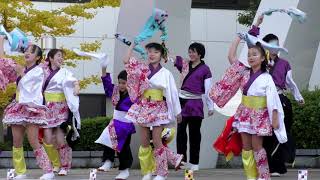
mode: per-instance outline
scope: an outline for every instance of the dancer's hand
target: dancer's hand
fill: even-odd
[[[214,110],[209,110],[208,112],[208,116],[210,116],[214,115]]]
[[[168,61],[169,61],[174,64],[175,64],[176,59],[176,55],[169,53],[167,57],[168,57]]]
[[[272,117],[272,126],[275,130],[279,129],[280,125],[279,124],[278,111],[277,110],[273,110]]]
[[[17,76],[21,76],[21,78],[24,74],[24,70],[25,70],[24,66],[23,66],[19,64],[18,63],[15,67],[15,69]]]
[[[4,41],[6,37],[5,35],[0,35],[0,41]]]
[[[264,15],[260,15],[258,18],[256,24],[255,22],[255,26],[259,27],[262,23],[264,18]]]
[[[233,127],[232,130],[231,134],[232,133],[233,134],[238,132],[237,128]]]
[[[179,114],[175,117],[177,118],[177,122],[178,124],[182,122],[182,118],[181,114]]]
[[[80,88],[79,81],[75,81],[74,84],[74,95],[77,96],[80,94]]]
[[[305,103],[304,99],[300,100],[299,99],[298,104],[301,106],[303,106]]]
[[[102,73],[102,77],[105,77],[107,72],[107,67],[102,67],[101,69]]]

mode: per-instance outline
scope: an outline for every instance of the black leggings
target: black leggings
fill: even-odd
[[[182,122],[178,124],[177,133],[177,153],[179,154],[183,154],[184,156],[184,162],[187,162],[187,142],[188,136],[186,131],[187,125],[189,129],[190,156],[190,160],[189,162],[193,164],[199,164],[200,145],[201,143],[201,131],[202,117],[182,117]]]
[[[279,95],[285,115],[284,120],[285,125],[288,136],[288,142],[284,144],[280,144],[279,148],[278,149],[274,154],[272,157],[271,155],[277,146],[279,142],[274,134],[271,136],[266,136],[264,139],[264,147],[267,153],[267,156],[269,165],[270,173],[272,173],[276,172],[282,174],[286,173],[287,169],[284,162],[289,161],[284,157],[290,157],[295,156],[295,147],[293,139],[291,135],[290,136],[291,129],[293,122],[292,116],[293,116],[292,106],[290,101],[287,97],[283,95]]]
[[[132,165],[133,159],[131,150],[130,145],[131,139],[131,135],[129,135],[126,140],[125,144],[124,144],[122,149],[120,153],[116,153],[118,154],[119,162],[119,170],[124,170],[131,167]],[[104,145],[104,150],[102,160],[104,162],[107,160],[111,160],[109,161],[114,162],[115,154],[115,150],[112,149],[112,148],[105,146]]]

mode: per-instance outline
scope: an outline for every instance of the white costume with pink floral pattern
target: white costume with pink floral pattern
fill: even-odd
[[[279,140],[279,142],[283,143],[287,141],[284,123],[284,115],[281,103],[274,83],[270,74],[266,72],[256,78],[250,86],[247,92],[247,96],[253,96],[266,97],[267,101],[267,107],[258,109],[251,108],[247,107],[241,103],[236,112],[234,116],[236,120],[234,125],[238,130],[240,132],[245,132],[251,134],[255,134],[261,136],[268,136],[272,135],[272,126],[271,128],[273,110],[277,110],[279,119],[280,129],[274,130]],[[237,61],[230,66],[227,70],[222,80],[216,83],[211,89],[210,96],[213,100],[219,107],[223,107],[236,93],[239,88],[243,91],[245,86],[249,79],[250,75],[250,69],[244,66],[241,62]]]
[[[51,128],[56,127],[60,125],[68,119],[69,109],[69,104],[72,109],[73,106],[73,111],[71,111],[75,114],[79,114],[78,107],[79,109],[79,98],[73,94],[74,82],[78,81],[77,80],[73,75],[71,72],[64,68],[61,68],[50,80],[44,92],[45,93],[55,94],[59,93],[63,94],[66,98],[63,102],[50,102],[50,101],[46,99],[46,106],[47,106],[49,110],[47,116],[48,125],[47,125],[42,128]],[[46,68],[46,74],[49,74],[49,68]],[[69,101],[70,97],[75,100],[73,101]],[[78,118],[80,123],[80,116],[75,116]],[[66,90],[70,87],[71,91]]]
[[[136,102],[131,107],[128,112],[126,118],[133,122],[145,127],[157,126],[164,125],[172,125],[175,121],[177,116],[181,111],[181,107],[179,102],[178,91],[176,87],[175,81],[170,71],[163,67],[155,74],[149,79],[148,78],[150,71],[147,63],[140,62],[133,58],[131,58],[126,66],[126,70],[128,74],[128,81],[127,79],[128,91],[132,102]],[[161,101],[148,100],[142,96],[145,90],[150,89],[162,89],[165,100]]]
[[[42,88],[45,76],[44,75],[44,70],[40,66],[36,66],[25,74],[18,83],[17,88],[17,95],[16,99],[7,106],[4,113],[3,123],[11,125],[12,124],[24,125],[28,123],[34,124],[43,125],[47,124],[46,117],[47,108],[43,105],[43,101]]]

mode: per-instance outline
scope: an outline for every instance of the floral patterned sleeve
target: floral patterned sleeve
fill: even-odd
[[[17,77],[15,69],[16,64],[13,60],[9,59],[0,59],[0,90],[5,90],[8,84],[16,81]]]
[[[216,103],[218,107],[223,107],[236,93],[240,87],[241,83],[241,80],[246,69],[246,68],[240,61],[236,61],[228,68],[223,76],[222,80],[218,81],[217,83],[213,85],[209,93],[209,97]]]
[[[139,61],[132,57],[130,59],[128,64],[126,64],[125,68],[127,72],[127,83],[128,91],[131,101],[134,102],[142,95],[145,90],[149,88],[148,74],[149,75],[151,73],[147,64]]]

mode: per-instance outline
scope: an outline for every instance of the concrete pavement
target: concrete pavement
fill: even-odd
[[[242,169],[209,169],[207,170],[201,170],[194,173],[195,180],[245,180]],[[89,169],[72,169],[69,175],[64,177],[56,176],[56,180],[89,180]],[[118,171],[114,169],[109,172],[98,172],[97,176],[97,180],[111,180],[117,175]],[[272,180],[297,180],[298,174],[298,169],[290,169],[287,174],[279,178],[272,178]],[[171,170],[168,177],[168,180],[184,180],[184,171],[180,171],[176,172]],[[309,169],[309,173],[308,180],[320,180],[320,169]],[[30,179],[37,179],[41,176],[42,172],[38,169],[33,169],[28,171],[28,176]],[[131,175],[127,180],[141,180],[140,170],[130,170]],[[6,179],[6,170],[1,168],[0,173],[0,179],[2,180]]]

